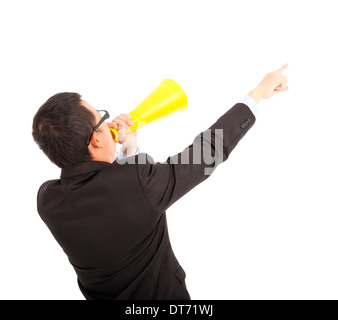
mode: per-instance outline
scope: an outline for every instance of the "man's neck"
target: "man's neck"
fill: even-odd
[[[110,157],[109,156],[99,155],[92,155],[92,159],[90,160],[95,161],[99,161],[111,163],[115,161],[115,157],[114,159],[110,159]]]

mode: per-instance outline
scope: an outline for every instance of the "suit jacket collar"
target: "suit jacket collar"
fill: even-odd
[[[101,161],[88,161],[72,167],[66,167],[62,169],[61,174],[61,179],[83,174],[95,171],[97,171],[105,167],[113,165],[116,161],[113,162],[113,164],[107,162]]]

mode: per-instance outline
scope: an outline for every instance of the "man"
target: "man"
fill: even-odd
[[[75,93],[59,93],[49,99],[40,108],[33,119],[33,135],[34,139],[50,160],[62,169],[61,178],[45,182],[38,191],[37,204],[39,214],[68,257],[78,276],[78,285],[86,299],[190,299],[185,282],[185,272],[177,260],[170,245],[166,220],[166,209],[190,190],[206,179],[219,163],[224,162],[240,140],[254,124],[257,105],[262,98],[268,98],[279,92],[287,90],[287,77],[281,73],[287,68],[287,64],[275,71],[267,74],[264,78],[241,102],[236,104],[216,121],[210,128],[196,136],[193,143],[175,156],[169,157],[165,163],[154,162],[151,157],[139,152],[136,142],[137,131],[125,134],[125,130],[133,123],[128,114],[122,114],[109,123],[103,121],[108,117],[106,111],[102,114]],[[118,129],[121,149],[116,159],[116,144],[112,138],[109,126]],[[212,153],[211,161],[206,161],[204,155]],[[220,147],[216,145],[218,138],[222,138]]]

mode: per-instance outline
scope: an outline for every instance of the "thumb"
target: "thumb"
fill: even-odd
[[[118,130],[118,141],[120,144],[124,143],[126,139],[125,128],[120,126],[120,128]]]

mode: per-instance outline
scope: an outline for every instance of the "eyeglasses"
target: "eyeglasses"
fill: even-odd
[[[93,129],[88,140],[87,141],[87,145],[89,145],[91,139],[94,132],[96,132],[98,128],[105,120],[109,119],[110,115],[109,115],[108,111],[104,110],[97,110],[101,115],[102,117],[100,121],[98,123]]]

